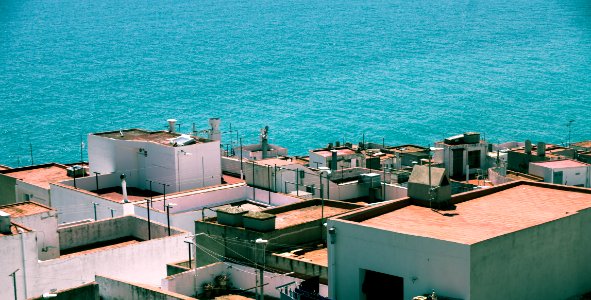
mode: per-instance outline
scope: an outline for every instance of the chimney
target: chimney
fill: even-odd
[[[333,147],[333,143],[328,143],[327,148],[327,149],[331,150]]]
[[[167,121],[169,125],[169,130],[167,130],[171,133],[175,133],[176,131],[176,124],[177,120],[175,119],[168,119]]]
[[[126,177],[126,175],[125,174],[121,174],[120,177],[121,181],[121,185],[123,198],[123,203],[129,203],[127,192]]]
[[[340,147],[340,141],[335,141],[335,147]]]
[[[526,140],[525,143],[525,153],[527,154],[531,154],[532,150],[532,144],[530,140]]]
[[[212,140],[219,141],[221,140],[221,136],[220,125],[221,121],[220,118],[210,118],[209,121],[210,127],[211,127],[208,133],[208,139]]]
[[[12,233],[10,228],[11,226],[11,221],[10,214],[7,213],[1,210],[0,211],[0,234],[10,234]]]
[[[546,144],[543,142],[538,142],[537,147],[537,156],[541,157],[545,157],[546,148]]]
[[[338,167],[337,166],[337,150],[331,150],[331,159],[330,168],[332,171],[336,171]]]

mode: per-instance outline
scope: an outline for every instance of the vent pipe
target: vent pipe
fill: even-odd
[[[3,234],[10,234],[12,233],[10,228],[11,226],[11,221],[10,214],[7,213],[1,210],[0,211],[0,233]]]
[[[177,120],[175,119],[168,119],[167,121],[169,126],[169,130],[167,130],[171,133],[175,133],[176,131],[176,124]]]
[[[120,177],[121,181],[121,185],[123,198],[123,203],[129,203],[127,192],[126,177],[126,175],[125,174],[121,174]]]
[[[332,171],[336,171],[338,167],[337,166],[337,150],[331,150],[331,159],[330,168]]]

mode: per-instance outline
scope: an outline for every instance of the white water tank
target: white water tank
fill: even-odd
[[[175,119],[169,119],[167,120],[169,128],[169,130],[167,130],[171,133],[175,133],[176,131],[176,124],[177,120]]]
[[[217,141],[221,140],[221,134],[220,127],[221,119],[219,118],[210,118],[209,121],[210,127],[211,127],[208,133],[208,139],[213,140],[217,140]]]

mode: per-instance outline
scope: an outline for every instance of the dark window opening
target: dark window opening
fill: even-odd
[[[468,154],[468,164],[470,168],[480,168],[480,160],[481,152],[480,150],[476,150],[474,151],[469,151]]]
[[[381,299],[404,300],[403,282],[403,278],[401,277],[390,275],[369,270],[365,270],[365,277],[362,286],[362,292],[364,293],[367,300]]]

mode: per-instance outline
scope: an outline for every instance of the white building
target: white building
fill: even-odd
[[[591,222],[591,190],[574,187],[559,187],[549,184],[518,181],[494,187],[453,196],[450,201],[456,208],[447,210],[431,209],[423,199],[404,198],[348,213],[328,220],[329,282],[329,297],[336,300],[353,299],[411,299],[416,296],[430,294],[433,290],[440,296],[462,299],[564,299],[591,291]]]
[[[573,160],[552,160],[554,161],[532,162],[529,166],[529,174],[543,178],[544,178],[544,182],[573,186],[586,187],[591,187],[591,165]]]
[[[488,144],[485,140],[480,140],[480,133],[467,133],[447,138],[443,141],[435,143],[435,147],[443,148],[442,158],[443,156],[443,164],[449,177],[456,178],[465,178],[467,173],[472,174],[476,174],[480,170],[486,170],[486,159],[488,151]]]
[[[50,183],[58,182],[72,178],[72,173],[68,171],[71,167],[64,165],[53,163],[36,165],[0,171],[0,204],[8,204],[26,201],[34,201],[51,207],[50,188]]]
[[[14,299],[13,277],[9,274],[16,272],[17,299],[26,299],[38,297],[53,290],[59,290],[76,287],[80,285],[93,282],[96,275],[115,276],[119,279],[158,286],[162,278],[166,276],[166,264],[176,262],[185,259],[187,255],[185,240],[188,233],[174,228],[168,237],[167,227],[151,222],[151,240],[147,239],[148,224],[145,220],[130,216],[55,228],[59,235],[59,244],[60,256],[52,259],[39,260],[37,240],[43,237],[42,231],[36,231],[12,221],[4,222],[5,215],[0,214],[0,274],[0,299]],[[3,225],[9,224],[8,229]]]
[[[365,156],[364,154],[351,149],[347,147],[341,146],[342,147],[329,148],[325,148],[313,150],[309,150],[309,166],[312,168],[328,167],[331,168],[331,162],[336,160],[336,166],[333,165],[332,167],[337,169],[346,168],[350,168],[361,167]]]
[[[27,201],[14,204],[0,206],[0,211],[7,213],[12,221],[24,226],[38,233],[37,240],[37,257],[41,260],[46,260],[55,258],[60,256],[59,247],[59,238],[57,230],[57,211],[54,209],[35,202],[31,202]]]

